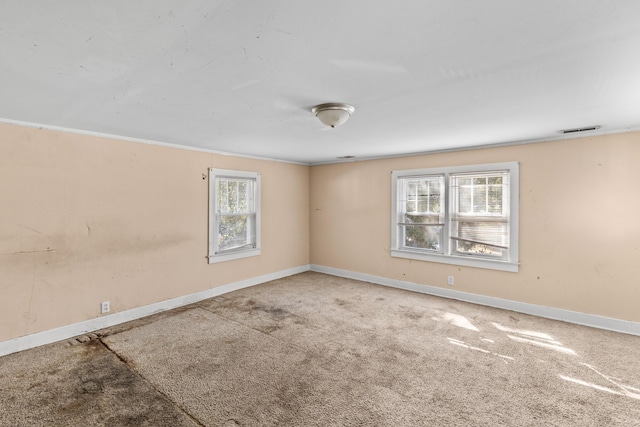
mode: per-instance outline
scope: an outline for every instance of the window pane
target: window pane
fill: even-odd
[[[232,213],[253,213],[254,209],[251,196],[253,191],[254,180],[246,179],[218,178],[218,212],[223,214]]]
[[[457,233],[454,239],[455,245],[455,251],[460,253],[482,255],[496,257],[501,257],[506,254],[509,242],[509,227],[507,222],[501,222],[489,221],[483,222],[480,221],[476,222],[456,222]]]
[[[419,213],[424,214],[441,212],[441,202],[443,187],[443,180],[441,176],[429,176],[431,177],[411,178],[404,179],[405,184],[403,186],[405,193],[402,199],[402,203],[401,210],[408,213]]]
[[[502,258],[506,255],[507,249],[492,247],[488,245],[484,245],[479,243],[460,241],[456,241],[456,247],[455,252],[467,254],[472,255],[492,257],[498,258]]]
[[[433,195],[431,199],[431,211],[435,213],[440,213],[442,212],[441,201],[442,198],[440,194],[436,194],[438,195]]]
[[[508,222],[482,221],[477,222],[458,222],[457,227],[458,231],[457,236],[458,238],[476,241],[501,246],[508,246]]]
[[[487,189],[486,185],[475,185],[473,188],[473,213],[482,213],[487,212],[487,208],[486,201],[487,203],[486,195]]]
[[[472,213],[473,211],[472,207],[473,197],[472,188],[474,187],[468,186],[459,186],[457,192],[458,190],[458,212],[463,213]]]
[[[419,182],[417,187],[418,189],[418,204],[417,208],[418,212],[429,212],[430,208],[429,204],[430,200],[429,185],[428,186],[429,180],[423,180]]]
[[[228,188],[228,198],[227,196],[225,211],[229,213],[233,213],[237,212],[236,205],[237,205],[238,189],[237,181],[230,180],[226,180]]]
[[[488,190],[488,202],[489,212],[493,214],[503,214],[503,202],[502,185],[491,185]]]
[[[508,181],[508,175],[503,171],[483,174],[451,176],[452,195],[457,202],[457,211],[454,203],[451,215],[450,235],[451,239],[451,249],[453,253],[503,259],[508,256],[509,234],[509,221],[506,197],[509,196],[505,186]]]
[[[482,185],[486,185],[487,181],[487,178],[485,177],[476,177],[474,178],[473,179],[473,185],[475,186]]]
[[[222,212],[223,213],[227,213],[228,184],[228,180],[218,180],[217,197],[217,201],[218,213]]]
[[[488,245],[484,245],[479,243],[462,241],[456,241],[456,245],[455,250],[456,253],[462,253],[470,255],[484,256],[496,258],[504,258],[507,252],[507,249],[493,247]]]
[[[416,226],[411,225],[407,226],[402,226],[401,229],[404,229],[404,246],[410,248],[416,248],[439,251],[441,247],[442,230],[442,226]]]
[[[248,212],[248,189],[249,183],[246,181],[237,181],[237,200],[235,208],[236,208],[235,212]]]
[[[505,214],[505,205],[503,202],[507,195],[506,191],[507,177],[504,172],[492,172],[482,176],[452,176],[451,181],[454,197],[457,203],[457,210],[454,209],[454,213],[480,215],[484,214],[499,215]]]
[[[417,224],[438,224],[442,222],[441,218],[438,214],[424,215],[420,215],[408,213],[403,217],[402,222],[406,223]]]
[[[429,190],[430,194],[439,194],[441,191],[441,179],[432,179],[430,180],[429,181]]]
[[[222,251],[241,247],[254,244],[254,236],[249,235],[249,219],[252,217],[248,215],[231,215],[229,216],[223,216],[219,218],[218,237],[218,250]]]
[[[417,193],[417,182],[415,181],[408,181],[407,184],[407,193],[408,199],[413,199],[415,200]]]

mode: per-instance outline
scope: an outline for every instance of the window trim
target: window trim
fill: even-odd
[[[261,249],[261,174],[257,172],[242,171],[216,168],[209,168],[209,216],[208,220],[209,224],[208,259],[209,264],[227,261],[261,255]],[[216,182],[219,177],[242,179],[255,179],[254,192],[255,218],[255,247],[235,249],[217,253],[217,234],[218,226],[216,213],[217,211],[217,187]]]
[[[502,162],[497,163],[430,168],[392,171],[391,230],[391,244],[390,255],[394,257],[481,268],[512,272],[518,272],[519,268],[519,162]],[[451,204],[451,193],[449,177],[451,174],[498,171],[508,169],[510,182],[509,187],[510,194],[509,203],[510,214],[509,227],[510,232],[509,259],[505,260],[490,259],[466,255],[454,254],[450,246]],[[424,176],[429,175],[443,175],[445,187],[444,191],[445,221],[443,244],[443,253],[427,252],[419,249],[413,250],[400,246],[398,220],[399,211],[398,196],[399,178]]]

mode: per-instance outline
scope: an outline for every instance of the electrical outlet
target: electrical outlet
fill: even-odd
[[[105,302],[101,302],[101,312],[102,314],[107,313],[110,311],[110,302],[108,301],[103,301]]]
[[[447,281],[448,285],[454,285],[454,276],[448,276]]]

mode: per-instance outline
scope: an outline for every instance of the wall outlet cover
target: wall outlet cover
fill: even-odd
[[[110,311],[110,302],[108,301],[106,301],[101,303],[101,312],[102,314],[107,313]]]

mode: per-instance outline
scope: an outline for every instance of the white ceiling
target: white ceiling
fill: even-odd
[[[331,162],[342,156],[368,158],[561,137],[560,130],[600,125],[599,133],[640,128],[640,0],[463,1],[459,0],[246,1],[178,0],[31,0],[0,2],[0,119],[108,134],[219,151],[312,164]],[[309,112],[313,105],[326,102],[347,102],[357,109],[347,124],[335,129],[326,128]]]

